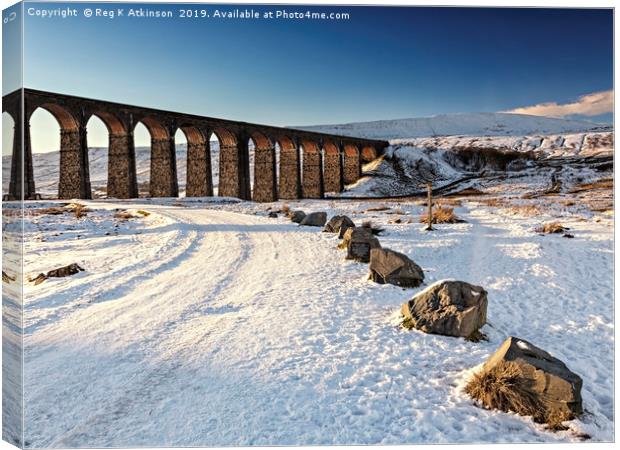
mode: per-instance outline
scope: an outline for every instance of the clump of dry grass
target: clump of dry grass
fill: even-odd
[[[570,193],[577,193],[597,189],[613,189],[614,181],[613,183],[613,178],[607,178],[599,180],[589,183],[584,183],[576,186],[568,192]]]
[[[138,210],[137,212],[136,210],[136,213],[142,215],[144,217],[148,217],[150,214],[150,212],[142,210]]]
[[[481,204],[491,207],[500,207],[505,205],[505,199],[498,197],[493,197],[491,198],[486,198],[478,200]]]
[[[127,220],[135,218],[132,214],[127,211],[119,211],[114,214],[114,218],[121,220]]]
[[[547,413],[545,407],[537,400],[536,395],[530,390],[530,381],[523,377],[521,370],[515,362],[502,362],[492,368],[475,374],[465,387],[465,392],[480,403],[486,409],[496,409],[506,412],[513,412],[525,416],[531,416],[536,422],[546,422]]]
[[[531,416],[535,422],[547,424],[548,428],[555,431],[568,429],[561,423],[574,418],[570,412],[549,408],[532,389],[532,381],[524,376],[518,364],[510,361],[503,361],[491,368],[475,374],[465,387],[465,392],[487,409],[496,409],[506,412],[512,412],[524,416]]]
[[[12,276],[8,275],[3,269],[2,274],[2,278],[3,282],[8,283],[9,283],[16,280],[16,276]]]
[[[540,215],[542,211],[537,205],[513,205],[504,209],[504,212],[511,215],[516,215],[529,217],[533,216]]]
[[[75,206],[73,210],[76,218],[81,218],[85,216],[87,211],[89,211],[84,205],[80,204],[75,204]]]
[[[366,212],[374,212],[385,211],[391,209],[391,208],[385,205],[377,205],[379,206],[375,206],[367,208]]]
[[[33,213],[37,215],[61,215],[65,213],[66,211],[64,208],[60,207],[50,207],[46,208],[41,208],[33,210]]]
[[[378,225],[374,224],[372,221],[368,220],[363,222],[362,221],[361,227],[370,230],[373,235],[380,235],[384,230],[384,228],[382,228]]]
[[[564,226],[560,222],[552,222],[546,223],[541,226],[536,228],[535,230],[537,233],[552,234],[559,233],[563,233],[570,229]]]
[[[453,223],[458,223],[463,221],[458,218],[454,212],[453,208],[447,207],[443,207],[439,206],[434,208],[432,212],[432,224]],[[420,219],[420,223],[428,224],[428,216],[425,212]]]
[[[288,214],[291,210],[290,206],[287,204],[283,204],[280,210],[283,214],[288,215]]]
[[[462,200],[457,198],[438,198],[436,204],[440,206],[462,207]]]

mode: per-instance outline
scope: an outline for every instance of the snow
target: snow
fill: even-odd
[[[83,201],[91,210],[85,217],[27,214],[25,225],[25,278],[75,262],[86,269],[75,276],[25,284],[23,319],[26,447],[93,447],[548,442],[576,442],[584,432],[595,441],[613,440],[613,198],[604,182],[612,179],[613,130],[592,123],[509,114],[479,113],[318,127],[323,131],[391,140],[385,156],[364,166],[365,175],[337,199],[290,201],[289,208],[348,215],[357,223],[370,219],[385,229],[380,244],[409,256],[425,270],[425,283],[415,290],[376,284],[367,279],[368,265],[345,260],[335,235],[266,216],[269,208],[280,209],[284,203],[258,204],[229,198],[104,200]],[[552,354],[583,378],[584,416],[570,422],[567,431],[552,432],[524,417],[481,408],[463,393],[463,386],[509,335],[524,339]],[[401,328],[400,304],[442,281],[452,279],[480,285],[488,292],[488,324],[481,330],[490,340],[477,343]],[[428,176],[436,186],[475,187],[485,195],[466,197],[454,210],[463,223],[435,226],[435,232],[424,232],[418,218],[426,211],[418,201],[380,201],[392,210],[367,211],[378,202],[354,197],[405,194],[416,191]],[[58,152],[33,155],[37,191],[49,196],[57,194]],[[470,148],[485,156],[503,152],[527,155],[526,160],[501,170],[488,163],[467,162],[454,157],[458,148]],[[20,304],[4,301],[4,351],[17,356]],[[107,148],[89,150],[91,182],[97,196],[105,196]],[[147,190],[150,169],[149,148],[136,148],[138,182]],[[535,227],[557,219],[570,229],[573,239],[535,233]],[[186,146],[176,147],[180,192],[184,193]],[[217,143],[211,142],[212,168],[216,189],[219,158]],[[61,204],[57,201],[26,202],[29,210]],[[114,217],[118,208],[136,216],[126,221]],[[6,191],[10,159],[3,158],[3,178]],[[601,182],[592,190],[573,190],[591,182]],[[15,249],[6,241],[4,257],[11,258]],[[4,284],[5,292],[15,293],[17,284]],[[391,223],[398,208],[402,223]],[[520,208],[533,208],[534,214],[520,213]],[[542,196],[550,187],[558,187],[548,196]]]
[[[380,238],[382,245],[408,255],[425,270],[426,285],[413,290],[367,281],[368,265],[345,260],[336,237],[312,227],[300,227],[283,218],[268,219],[266,209],[281,206],[221,199],[139,200],[118,203],[102,200],[85,202],[91,210],[86,217],[31,215],[26,226],[26,277],[75,261],[87,270],[81,274],[25,286],[24,334],[25,428],[28,447],[181,446],[537,442],[578,441],[577,433],[589,433],[594,441],[613,440],[613,220],[566,212],[561,218],[576,238],[537,235],[532,228],[553,217],[549,210],[536,217],[515,217],[470,200],[454,210],[466,223],[436,226],[437,231],[428,234],[417,221],[424,208],[411,202],[383,203],[417,219],[412,224],[391,224],[389,211],[362,212],[377,203],[353,200],[288,202],[291,208],[349,215],[356,223],[369,218],[387,230]],[[461,390],[470,375],[511,335],[525,339],[558,357],[583,378],[584,417],[570,422],[569,431],[549,432],[525,417],[478,408]],[[489,300],[488,323],[482,330],[490,339],[479,343],[403,329],[397,324],[400,304],[442,279],[460,279],[486,288]],[[150,216],[121,221],[113,217],[115,208],[150,211]],[[42,202],[28,202],[31,207],[48,205]]]

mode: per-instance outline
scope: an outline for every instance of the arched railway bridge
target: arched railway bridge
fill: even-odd
[[[360,178],[362,164],[380,156],[389,144],[385,141],[343,136],[180,113],[30,89],[21,89],[3,96],[2,109],[12,117],[15,127],[8,199],[31,199],[36,197],[30,134],[30,118],[37,109],[42,108],[54,116],[60,127],[60,158],[58,199],[92,199],[89,171],[87,136],[87,122],[95,115],[106,125],[109,135],[107,197],[126,199],[138,197],[134,135],[137,123],[145,125],[151,137],[149,197],[177,197],[179,193],[176,158],[175,135],[180,128],[187,138],[187,164],[186,197],[214,196],[211,165],[210,136],[214,133],[220,143],[218,195],[265,202],[281,199],[323,198],[325,192],[337,192]],[[254,189],[251,190],[249,146],[250,140],[254,145]],[[280,148],[279,168],[276,167],[276,143]]]

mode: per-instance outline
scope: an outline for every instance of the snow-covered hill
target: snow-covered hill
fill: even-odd
[[[331,125],[323,125],[294,127],[308,130],[380,139],[393,139],[419,137],[460,135],[475,136],[510,136],[540,134],[556,134],[609,129],[608,126],[590,122],[508,113],[464,113],[460,114],[443,114],[430,117],[388,120]]]

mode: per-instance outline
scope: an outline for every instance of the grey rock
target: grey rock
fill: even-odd
[[[338,247],[347,249],[347,254],[346,259],[355,260],[361,262],[369,262],[371,249],[376,248],[381,248],[379,241],[372,233],[369,229],[360,227],[356,227],[352,228],[348,228],[344,234],[342,243]]]
[[[401,312],[405,318],[404,325],[415,328],[427,333],[469,338],[473,338],[477,335],[478,331],[486,322],[487,304],[488,306],[487,293],[482,287],[473,285],[462,281],[445,280],[434,284],[416,295],[410,300],[402,305]]]
[[[327,218],[327,214],[324,212],[314,212],[305,216],[299,225],[306,226],[312,226],[321,227],[325,225]]]
[[[373,248],[370,252],[370,279],[381,284],[391,284],[403,287],[417,287],[424,281],[424,274],[421,268],[413,261],[405,255],[389,249],[377,248]]]
[[[337,215],[332,217],[329,221],[325,226],[323,230],[325,232],[338,233],[340,239],[342,238],[347,229],[355,227],[354,223],[348,216],[344,215]]]
[[[292,222],[299,223],[303,222],[302,221],[306,216],[305,212],[300,210],[297,210],[289,212],[288,216]]]
[[[539,414],[534,416],[534,420],[541,422],[556,424],[566,420],[570,420],[582,414],[583,410],[581,393],[582,385],[582,380],[580,376],[569,370],[565,363],[527,341],[516,337],[511,336],[504,341],[500,347],[485,363],[483,367],[483,372],[487,373],[500,365],[508,363],[516,364],[521,381],[520,386],[524,389],[529,401],[534,401]],[[498,407],[501,405],[486,405],[490,407]]]

